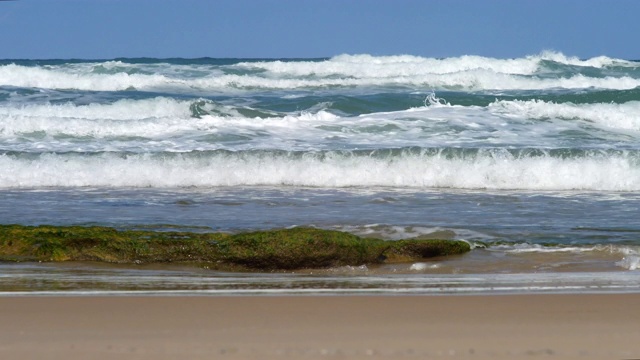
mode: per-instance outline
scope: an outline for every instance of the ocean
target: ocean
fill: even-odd
[[[0,263],[0,294],[370,294],[406,294],[549,292],[639,292],[640,282],[640,62],[606,57],[580,59],[552,51],[510,60],[467,55],[443,59],[412,56],[343,55],[319,59],[220,59],[0,60],[0,224],[103,225],[119,228],[234,232],[302,226],[339,230],[391,241],[419,236],[461,239],[473,245],[466,255],[415,263],[266,273],[223,273],[203,268],[151,265],[128,266],[88,263]]]

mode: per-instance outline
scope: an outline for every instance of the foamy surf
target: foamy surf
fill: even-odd
[[[603,56],[583,60],[554,51],[512,59],[499,59],[472,55],[439,59],[407,55],[387,56],[347,54],[321,59],[190,59],[40,60],[0,60],[0,216],[6,224],[103,225],[129,229],[149,228],[161,231],[243,231],[304,226],[341,230],[389,241],[418,237],[466,240],[473,248],[468,254],[399,265],[395,267],[356,264],[274,277],[267,283],[265,274],[245,274],[231,281],[231,274],[213,274],[208,269],[193,269],[174,277],[151,270],[143,276],[113,272],[87,276],[73,294],[101,292],[94,279],[106,279],[107,293],[204,293],[208,294],[357,293],[588,292],[637,291],[640,170],[640,63]],[[85,271],[58,271],[41,265],[2,270],[3,283],[46,295],[52,289],[19,279],[47,279],[58,285]]]
[[[600,103],[583,104],[559,103],[536,100],[499,100],[484,106],[452,105],[441,99],[405,110],[349,115],[332,108],[332,103],[310,104],[315,111],[284,112],[273,109],[259,109],[249,106],[234,106],[206,99],[180,100],[163,97],[154,97],[135,100],[125,99],[106,104],[76,104],[69,102],[58,104],[14,104],[0,105],[0,138],[6,151],[41,151],[45,149],[58,152],[81,151],[194,151],[215,150],[278,149],[292,151],[325,150],[336,148],[348,150],[409,147],[482,147],[491,146],[556,148],[561,147],[595,147],[601,149],[614,148],[623,143],[625,148],[636,149],[640,131],[640,101],[632,101],[620,104]]]
[[[4,188],[66,186],[149,187],[283,186],[339,188],[357,187],[432,188],[463,189],[630,191],[640,190],[640,167],[637,152],[600,152],[571,154],[570,150],[554,153],[526,150],[514,153],[507,150],[399,149],[380,151],[340,151],[306,152],[266,151],[232,152],[226,151],[146,154],[105,152],[92,154],[86,153],[7,153],[0,155],[0,166],[5,170],[0,176],[0,186]]]
[[[0,86],[11,86],[28,88],[71,89],[93,91],[121,91],[129,89],[156,91],[171,89],[175,91],[225,91],[261,89],[266,90],[320,89],[330,87],[404,86],[431,89],[448,89],[477,91],[496,90],[588,89],[592,88],[611,89],[632,89],[640,85],[636,63],[604,56],[585,60],[569,57],[559,53],[546,52],[539,55],[516,59],[498,59],[475,56],[439,59],[410,56],[396,56],[378,57],[367,55],[342,55],[327,59],[307,61],[249,61],[234,63],[212,61],[215,67],[197,62],[191,65],[178,64],[172,65],[158,61],[149,65],[141,62],[127,63],[110,61],[32,66],[9,63],[0,66]],[[602,73],[598,76],[558,72],[557,66],[572,66],[580,68],[591,68]]]

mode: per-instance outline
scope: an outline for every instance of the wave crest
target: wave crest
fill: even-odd
[[[84,186],[129,187],[171,187],[259,186],[363,187],[430,188],[536,190],[577,190],[640,191],[640,162],[636,152],[618,152],[550,153],[537,150],[530,153],[525,151],[511,152],[503,149],[487,150],[398,149],[382,151],[331,151],[317,152],[243,151],[239,152],[219,151],[145,154],[125,153],[46,153],[42,154],[6,153],[0,156],[0,167],[6,170],[0,176],[0,187]]]
[[[635,71],[639,63],[601,56],[592,59],[582,60],[553,52],[544,52],[539,55],[513,59],[500,59],[469,55],[440,59],[405,55],[397,56],[341,55],[325,60],[285,61],[280,60],[262,61],[243,61],[232,64],[161,64],[127,63],[121,60],[98,63],[36,66],[13,64],[0,65],[0,85],[28,88],[57,89],[73,89],[93,91],[120,91],[131,89],[154,91],[164,89],[201,92],[264,89],[302,89],[332,87],[375,86],[396,86],[475,91],[490,90],[516,90],[597,88],[610,89],[632,89],[640,86],[640,77]],[[594,69],[583,73],[579,70],[564,71],[547,69],[547,63]]]

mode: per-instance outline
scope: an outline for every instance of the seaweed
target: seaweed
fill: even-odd
[[[470,251],[469,244],[463,241],[444,239],[408,239],[396,241],[385,241],[380,239],[364,238],[344,232],[303,227],[250,232],[235,234],[220,233],[166,232],[146,230],[118,230],[114,228],[97,226],[40,226],[0,225],[0,261],[91,261],[132,264],[166,263],[205,264],[210,268],[232,270],[289,270],[338,266],[413,261],[428,258],[461,254]]]

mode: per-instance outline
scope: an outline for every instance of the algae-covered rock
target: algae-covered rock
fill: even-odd
[[[134,230],[119,231],[110,227],[43,226],[0,225],[0,261],[95,261],[121,263],[207,263],[212,268],[227,269],[281,270],[410,261],[431,257],[459,254],[469,251],[469,245],[463,241],[411,239],[396,241],[385,241],[378,239],[361,238],[349,233],[311,228],[297,228],[251,232],[232,235],[221,233],[169,232]]]
[[[283,269],[316,268],[335,266],[339,265],[372,263],[381,255],[383,248],[375,245],[382,241],[361,238],[349,233],[309,228],[295,228],[289,229],[244,233],[232,236],[226,241],[219,244],[221,254],[226,261],[246,266],[250,268],[267,269]]]
[[[118,231],[114,228],[94,226],[90,227],[70,226],[38,226],[0,225],[0,260],[5,259],[9,256],[15,256],[30,260],[47,261],[62,261],[66,260],[83,261],[98,261],[124,263],[159,262],[208,260],[211,255],[209,242],[229,236],[217,233],[203,234],[183,232],[127,231]]]
[[[453,255],[460,254],[470,251],[470,246],[468,243],[461,241],[434,239],[408,239],[406,240],[400,240],[392,242],[389,249],[385,253],[389,262],[397,262],[410,261],[423,258],[430,258]]]

